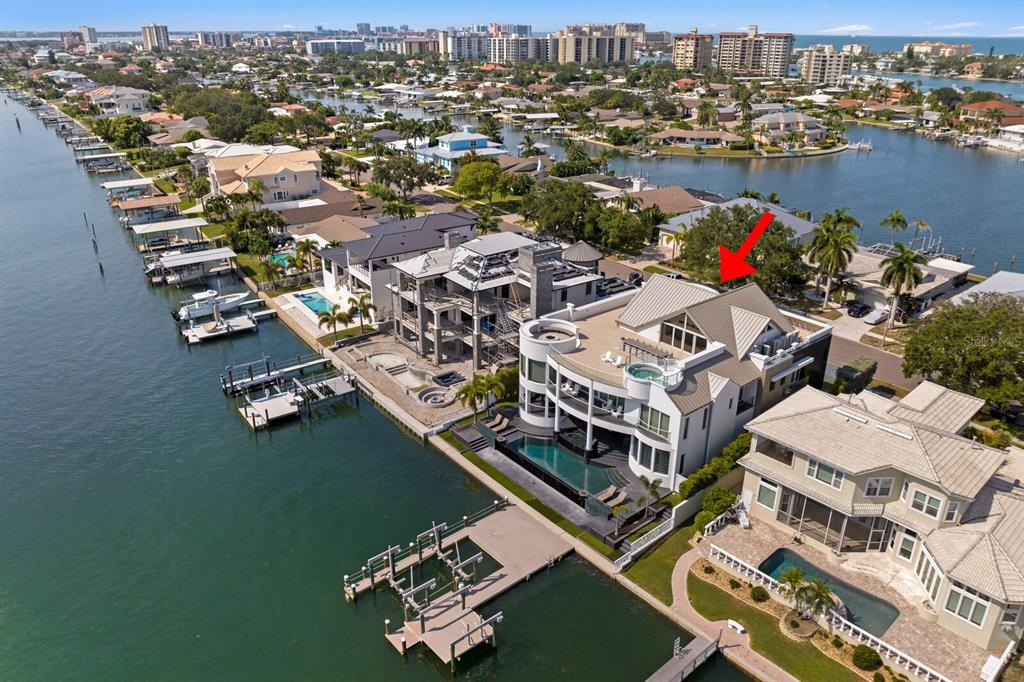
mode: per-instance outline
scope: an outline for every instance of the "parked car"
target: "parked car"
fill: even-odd
[[[859,301],[855,301],[848,304],[847,311],[850,317],[857,318],[865,316],[868,312],[872,310],[871,306]]]
[[[889,307],[887,306],[883,308],[876,309],[864,316],[863,321],[868,324],[873,325],[879,324],[887,319],[889,315]]]
[[[453,177],[449,175],[445,175],[440,178],[437,183],[438,186],[446,186],[451,185],[453,181]]]

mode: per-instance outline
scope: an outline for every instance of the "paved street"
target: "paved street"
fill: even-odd
[[[901,367],[902,358],[893,354],[852,341],[833,334],[828,359],[830,365],[840,366],[861,356],[868,355],[875,358],[879,364],[874,377],[886,382],[910,389],[916,386],[922,381],[922,377],[904,378]]]

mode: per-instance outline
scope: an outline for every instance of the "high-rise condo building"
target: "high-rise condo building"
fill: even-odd
[[[801,63],[801,79],[806,82],[814,84],[820,84],[835,85],[844,77],[850,74],[853,62],[853,55],[847,52],[836,52],[833,46],[829,45],[807,50],[803,52]]]
[[[356,30],[357,34],[362,35],[368,35],[370,32],[370,23],[362,22],[356,24]]]
[[[232,46],[234,37],[230,32],[216,31],[212,32],[206,31],[200,31],[196,33],[196,41],[199,46],[219,48],[228,48]]]
[[[78,28],[81,35],[82,42],[87,43],[98,43],[96,29],[93,27],[82,25]]]
[[[759,34],[756,26],[750,26],[746,32],[724,32],[719,34],[718,67],[725,71],[750,76],[785,77],[788,72],[795,37],[790,33],[769,33]]]
[[[557,61],[558,44],[557,39],[550,37],[526,37],[515,35],[501,35],[489,39],[489,60],[499,63],[513,63],[532,60],[543,61]]]
[[[712,59],[713,36],[709,34],[699,34],[694,27],[689,33],[675,35],[672,48],[672,62],[676,68],[688,71],[700,71],[710,67]]]
[[[143,46],[146,51],[160,50],[165,50],[169,48],[169,38],[167,26],[154,24],[141,27]]]
[[[635,42],[633,38],[628,36],[603,36],[576,34],[563,31],[556,35],[558,59],[559,63],[572,63],[585,64],[592,61],[605,62],[631,62],[634,57]]]
[[[306,41],[306,51],[308,55],[317,55],[326,54],[332,52],[339,52],[351,54],[365,51],[365,42],[360,39],[319,39]]]

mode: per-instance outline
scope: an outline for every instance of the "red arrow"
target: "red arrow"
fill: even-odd
[[[756,268],[747,263],[745,259],[774,218],[773,214],[766,211],[760,218],[753,230],[740,247],[735,253],[720,245],[719,249],[720,255],[720,275],[722,283],[735,279],[747,276],[757,272]]]

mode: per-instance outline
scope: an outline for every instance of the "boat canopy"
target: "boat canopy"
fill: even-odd
[[[184,219],[172,220],[141,224],[131,226],[135,234],[140,235],[144,235],[190,229],[200,228],[208,225],[207,221],[202,218],[186,218]]]
[[[220,248],[174,254],[166,254],[160,257],[159,261],[161,266],[165,268],[170,269],[216,261],[231,259],[236,257],[235,253],[232,249],[225,247]]]
[[[103,183],[100,187],[107,190],[124,189],[139,187],[151,186],[155,183],[152,178],[138,178],[136,179],[122,180]]]

